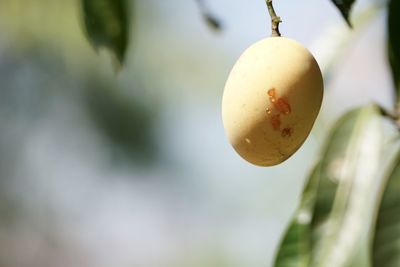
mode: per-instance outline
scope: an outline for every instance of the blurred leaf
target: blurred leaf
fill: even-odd
[[[399,99],[400,91],[400,30],[399,26],[400,20],[399,21],[400,15],[400,0],[392,0],[389,2],[388,9],[388,53],[389,61],[391,66],[394,82],[396,87],[396,91]],[[400,101],[400,99],[397,100]]]
[[[126,0],[82,0],[83,13],[86,30],[89,40],[96,50],[102,46],[108,49],[114,54],[121,65],[123,64],[129,39],[128,5],[127,5]]]
[[[342,267],[349,260],[354,246],[361,232],[351,228],[355,226],[361,229],[365,219],[366,201],[361,201],[370,196],[371,185],[378,166],[380,150],[381,136],[376,106],[368,106],[348,112],[333,127],[322,152],[320,161],[310,177],[303,193],[301,203],[282,241],[275,263],[275,267],[286,266],[324,266]],[[342,253],[347,258],[336,257],[337,253]],[[346,239],[342,239],[345,234]]]
[[[400,152],[398,152],[393,165],[387,177],[387,182],[382,197],[378,213],[375,229],[375,235],[373,240],[372,253],[372,261],[374,267],[400,267]]]
[[[312,245],[313,249],[312,260],[312,266],[335,267],[346,266],[355,254],[356,247],[362,238],[364,231],[368,225],[369,214],[368,210],[370,197],[373,192],[375,178],[378,172],[382,145],[382,139],[379,114],[376,106],[367,106],[346,114],[340,121],[328,142],[328,148],[321,162],[321,180],[319,184],[312,225]]]
[[[318,185],[320,174],[320,169],[318,164],[314,169],[310,177],[309,178],[302,194],[302,199],[299,207],[296,211],[294,217],[281,242],[280,246],[274,265],[276,267],[283,267],[290,266],[305,267],[309,266],[311,247],[310,233],[311,231],[310,226],[316,195],[316,189]]]
[[[123,90],[117,90],[113,84],[94,76],[88,78],[85,90],[84,101],[88,114],[94,125],[109,143],[112,150],[112,155],[116,162],[121,162],[121,159],[132,159],[135,163],[146,164],[151,164],[157,159],[156,142],[154,132],[154,127],[157,116],[158,107],[149,107],[149,104],[142,103],[134,98],[123,94]]]
[[[209,14],[205,14],[202,16],[204,16],[208,26],[214,30],[220,30],[221,28],[221,24],[219,20],[213,16]]]
[[[210,13],[205,3],[204,4],[204,0],[196,0],[197,3],[199,7],[203,17],[207,24],[211,29],[216,30],[216,31],[221,30],[222,27],[220,21],[214,16]]]
[[[313,228],[317,228],[327,220],[332,209],[339,180],[338,177],[338,169],[344,164],[348,148],[352,141],[355,129],[355,123],[359,116],[360,110],[354,110],[342,116],[333,127],[325,145],[324,150],[321,156],[321,176],[323,176],[320,181],[316,198],[316,201],[312,223]]]
[[[352,6],[355,2],[355,0],[332,0],[332,1],[339,10],[349,26],[352,27],[352,25],[349,18],[351,11]]]

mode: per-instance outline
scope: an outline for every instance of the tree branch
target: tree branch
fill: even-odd
[[[273,37],[277,37],[281,36],[280,32],[279,31],[279,23],[281,23],[282,22],[280,17],[276,15],[276,13],[273,6],[272,0],[266,0],[266,4],[268,8],[269,13],[271,17],[272,38]]]

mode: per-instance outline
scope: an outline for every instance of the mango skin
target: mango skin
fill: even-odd
[[[222,101],[222,116],[225,132],[232,146],[241,157],[252,164],[260,166],[273,166],[285,161],[299,149],[309,135],[320,109],[323,97],[323,78],[318,64],[310,52],[298,42],[284,37],[270,37],[257,42],[247,49],[240,57],[234,66],[227,80],[224,90]]]

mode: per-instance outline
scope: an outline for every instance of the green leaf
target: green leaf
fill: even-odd
[[[349,113],[343,117],[328,144],[328,152],[322,160],[321,165],[321,176],[316,201],[312,226],[312,242],[313,252],[311,262],[312,266],[335,267],[342,267],[348,264],[357,251],[357,245],[361,242],[363,235],[367,228],[370,214],[368,209],[370,205],[370,197],[373,193],[376,176],[378,172],[382,147],[382,136],[378,109],[374,106],[368,106]]]
[[[301,203],[281,243],[275,262],[275,267],[294,266],[299,267],[313,266],[332,266],[337,267],[344,266],[344,263],[331,258],[332,254],[339,250],[345,254],[351,252],[339,238],[345,233],[349,239],[350,244],[356,242],[359,232],[349,232],[350,227],[345,221],[350,217],[356,215],[355,224],[364,219],[363,204],[357,201],[369,196],[370,185],[378,166],[381,137],[380,132],[378,112],[375,106],[368,106],[348,112],[333,127],[321,154],[321,159],[309,178],[303,194]],[[349,209],[351,207],[357,207],[363,209],[359,212]],[[326,250],[321,248],[322,245],[326,246]]]
[[[352,27],[349,17],[350,17],[351,9],[355,1],[356,0],[332,0],[332,1],[339,10],[343,17],[346,21],[349,26]]]
[[[287,230],[281,243],[280,248],[276,257],[274,265],[276,267],[283,267],[290,266],[305,267],[309,266],[311,246],[310,233],[310,224],[314,207],[316,193],[316,189],[318,185],[320,174],[320,170],[319,165],[317,165],[309,178],[302,194],[302,198],[300,206],[296,211],[291,223]]]
[[[121,65],[124,61],[129,38],[128,6],[125,0],[82,0],[82,4],[85,27],[89,40],[96,50],[101,47],[104,47],[108,49],[113,53]]]
[[[345,160],[347,151],[352,141],[352,137],[355,133],[355,122],[359,119],[360,110],[354,110],[341,117],[331,131],[331,133],[327,139],[324,150],[321,156],[321,176],[323,176],[319,184],[313,218],[312,222],[313,228],[317,228],[326,221],[332,209],[339,180],[338,175],[338,168],[342,166]]]
[[[372,262],[374,267],[400,267],[400,151],[399,151],[388,174],[384,191],[381,200],[377,216],[377,219],[375,227],[375,235],[373,239],[372,252]]]
[[[394,83],[395,83],[398,101],[400,101],[399,94],[400,96],[400,30],[399,26],[400,8],[400,0],[390,0],[388,7],[388,56],[392,71]]]

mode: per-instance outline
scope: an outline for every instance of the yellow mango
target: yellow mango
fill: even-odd
[[[320,109],[323,96],[323,78],[318,64],[311,53],[297,41],[283,37],[269,37],[258,42],[249,47],[240,57],[234,66],[227,80],[224,90],[222,102],[222,116],[225,132],[232,146],[241,157],[251,163],[260,166],[273,166],[286,160],[299,149],[309,135]]]

